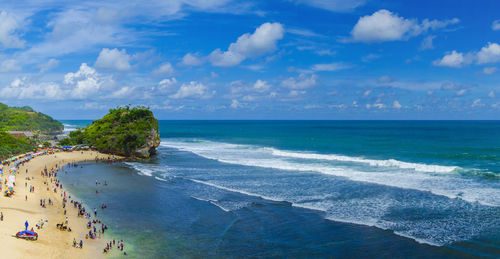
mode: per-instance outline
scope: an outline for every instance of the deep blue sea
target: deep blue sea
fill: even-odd
[[[90,208],[99,207],[103,202],[109,207],[99,213],[110,227],[111,236],[124,240],[130,258],[298,258],[500,258],[500,122],[494,121],[160,121],[161,144],[156,157],[150,161],[108,164],[100,163],[84,163],[82,168],[66,169],[67,174],[59,174],[64,185]],[[63,121],[67,130],[86,125],[91,121]],[[110,183],[107,187],[94,185],[96,180]]]

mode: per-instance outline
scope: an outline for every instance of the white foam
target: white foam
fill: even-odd
[[[271,149],[273,155],[278,156],[307,159],[325,160],[334,161],[351,162],[369,164],[370,166],[385,167],[395,167],[403,169],[412,169],[416,171],[422,172],[445,173],[450,173],[459,168],[455,166],[428,165],[429,164],[414,163],[404,162],[393,159],[383,160],[365,159],[367,158],[345,156],[341,155],[331,154],[321,154],[298,152],[283,151],[275,149]]]
[[[153,170],[150,168],[146,166],[142,165],[139,163],[126,162],[124,163],[128,165],[137,171],[139,175],[148,176],[153,176]]]
[[[215,188],[224,190],[237,193],[243,194],[249,196],[256,197],[272,201],[282,202],[286,200],[274,198],[273,197],[269,197],[241,190],[225,187],[221,185],[215,184],[210,182],[193,179],[186,179],[197,183],[198,183],[210,186]]]
[[[190,196],[191,198],[201,201],[207,202],[217,207],[226,212],[230,212],[232,211],[228,209],[218,204],[217,205],[217,201],[206,199],[199,198],[194,196]]]
[[[401,167],[419,168],[419,170],[409,171],[400,170],[389,167],[385,170],[373,171],[373,167],[369,167],[364,171],[358,170],[329,163],[328,161],[339,161],[339,159],[332,159],[337,155],[320,155],[316,154],[296,153],[267,148],[245,145],[239,145],[207,141],[188,142],[170,140],[161,142],[161,145],[191,152],[203,157],[230,164],[306,172],[312,172],[342,177],[356,181],[372,183],[394,187],[424,191],[454,199],[458,198],[470,202],[476,202],[489,206],[500,206],[500,188],[495,188],[495,186],[487,187],[479,182],[468,179],[461,178],[449,173],[443,174],[437,174],[431,173],[437,171],[450,172],[452,167],[399,162],[390,162],[393,164],[397,164]],[[362,159],[363,163],[373,166],[383,160],[368,160]],[[308,159],[315,158],[310,161],[289,160],[290,156]],[[349,158],[350,162],[357,162],[357,158],[341,156],[340,159]],[[430,172],[422,172],[426,167]],[[251,196],[263,196],[255,194]]]
[[[67,134],[73,131],[77,130],[77,126],[75,125],[63,123],[64,128],[63,132]]]

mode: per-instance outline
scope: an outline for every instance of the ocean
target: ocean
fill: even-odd
[[[102,163],[83,163],[83,168],[67,168],[60,178],[66,188],[92,210],[104,203],[109,207],[98,212],[110,228],[110,236],[124,241],[130,258],[283,258],[478,258],[500,258],[500,122],[496,121],[160,121],[161,144],[156,157],[149,161],[108,164]],[[67,131],[84,126],[91,121],[63,121]],[[107,187],[95,184],[96,180],[109,183]]]

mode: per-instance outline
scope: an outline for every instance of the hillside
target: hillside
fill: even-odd
[[[10,107],[4,104],[0,103],[0,131],[8,131],[12,130],[23,131],[31,131],[43,133],[56,132],[62,131],[64,127],[61,123],[49,116],[39,112],[35,112],[32,108],[28,106],[20,107]]]
[[[37,147],[35,143],[23,138],[16,139],[9,134],[5,132],[0,131],[0,160],[3,160],[12,156],[32,151]]]
[[[111,111],[101,119],[93,121],[91,125],[83,129],[71,132],[70,137],[61,141],[62,145],[71,145],[82,144],[92,146],[102,152],[131,157],[148,158],[156,153],[156,148],[160,142],[158,125],[158,121],[147,107],[132,107],[127,106],[109,110]]]

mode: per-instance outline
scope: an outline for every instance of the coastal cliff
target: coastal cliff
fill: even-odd
[[[156,153],[156,149],[160,143],[158,121],[149,109],[141,106],[132,108],[127,106],[109,110],[111,111],[101,119],[93,121],[91,125],[87,127],[70,133],[69,138],[65,139],[60,142],[63,145],[84,145],[93,146],[101,152],[128,157],[145,158],[149,158]]]

